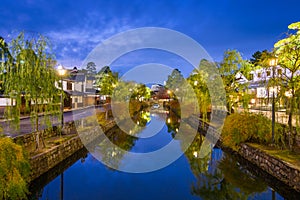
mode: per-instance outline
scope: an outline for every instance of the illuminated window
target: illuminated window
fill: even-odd
[[[249,80],[253,80],[254,77],[252,73],[251,75],[250,73]]]
[[[261,73],[260,71],[257,75],[258,78],[261,78]]]

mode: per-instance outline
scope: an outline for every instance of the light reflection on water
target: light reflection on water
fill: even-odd
[[[216,147],[207,157],[200,159],[197,155],[204,137],[198,135],[190,147],[183,156],[167,167],[154,172],[148,173],[135,174],[120,172],[116,170],[110,169],[88,154],[87,157],[79,159],[71,166],[63,172],[63,181],[61,175],[59,175],[40,190],[32,189],[32,194],[31,199],[48,199],[52,200],[60,199],[62,194],[64,199],[124,199],[213,199],[274,199],[284,199],[277,193],[272,191],[263,180],[252,174],[231,156]],[[157,114],[151,115],[151,121],[148,120],[144,125],[149,126],[149,124],[164,121],[171,119],[171,122],[164,125],[157,135],[147,138],[138,138],[132,139],[133,136],[121,137],[123,146],[133,152],[149,152],[160,148],[169,143],[175,135],[180,123],[180,119],[173,115],[169,114]],[[126,162],[126,155],[122,155],[117,164],[131,164]],[[177,141],[178,149],[180,149],[181,141]],[[114,134],[120,134],[118,131],[114,130]]]

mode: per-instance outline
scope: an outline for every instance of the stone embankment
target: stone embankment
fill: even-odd
[[[78,125],[76,126],[76,122],[72,121],[64,124],[63,135],[69,135],[71,138],[58,145],[53,146],[48,149],[44,149],[43,152],[35,155],[30,158],[31,173],[30,177],[30,181],[34,180],[54,167],[84,147],[80,137],[78,136],[77,131]],[[35,133],[30,133],[13,138],[16,143],[24,146],[25,148],[35,144]],[[60,135],[60,131],[56,126],[49,130],[45,129],[40,131],[46,141],[47,138],[55,137]],[[105,126],[100,127],[104,133],[116,125],[112,120]],[[93,135],[88,136],[91,141],[97,136],[94,132]]]
[[[269,155],[262,151],[249,145],[245,144],[241,144],[238,153],[247,160],[256,165],[260,168],[267,172],[269,174],[275,177],[284,183],[288,185],[298,191],[300,191],[300,170],[296,167],[288,163]]]
[[[55,166],[76,152],[84,147],[78,135],[69,140],[46,151],[40,154],[38,154],[30,158],[31,174],[29,179],[33,180],[37,178],[48,171]]]
[[[298,167],[291,165],[291,164],[276,158],[258,149],[253,147],[246,144],[241,144],[238,153],[231,149],[222,145],[222,140],[220,137],[217,145],[232,152],[236,153],[242,157],[255,165],[275,178],[292,188],[299,192],[300,192],[300,170]],[[198,122],[198,131],[203,134],[210,132],[210,136],[217,134],[217,129],[207,123],[203,122],[197,118]],[[193,119],[189,119],[188,122],[193,128],[196,124],[196,120],[193,116]]]

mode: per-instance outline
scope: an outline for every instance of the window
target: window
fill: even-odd
[[[72,90],[72,83],[68,81],[67,84],[67,90]]]
[[[277,69],[277,75],[282,75],[282,69]]]
[[[260,71],[257,75],[258,78],[261,78],[261,73]]]
[[[254,77],[252,73],[251,75],[250,73],[249,80],[253,80]]]
[[[269,69],[267,72],[267,73],[268,78],[271,74],[271,71]]]

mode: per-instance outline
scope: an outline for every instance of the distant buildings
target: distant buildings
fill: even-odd
[[[170,97],[168,93],[168,90],[163,86],[165,85],[157,84],[153,84],[151,87],[151,97],[156,100],[161,99],[169,99]]]

